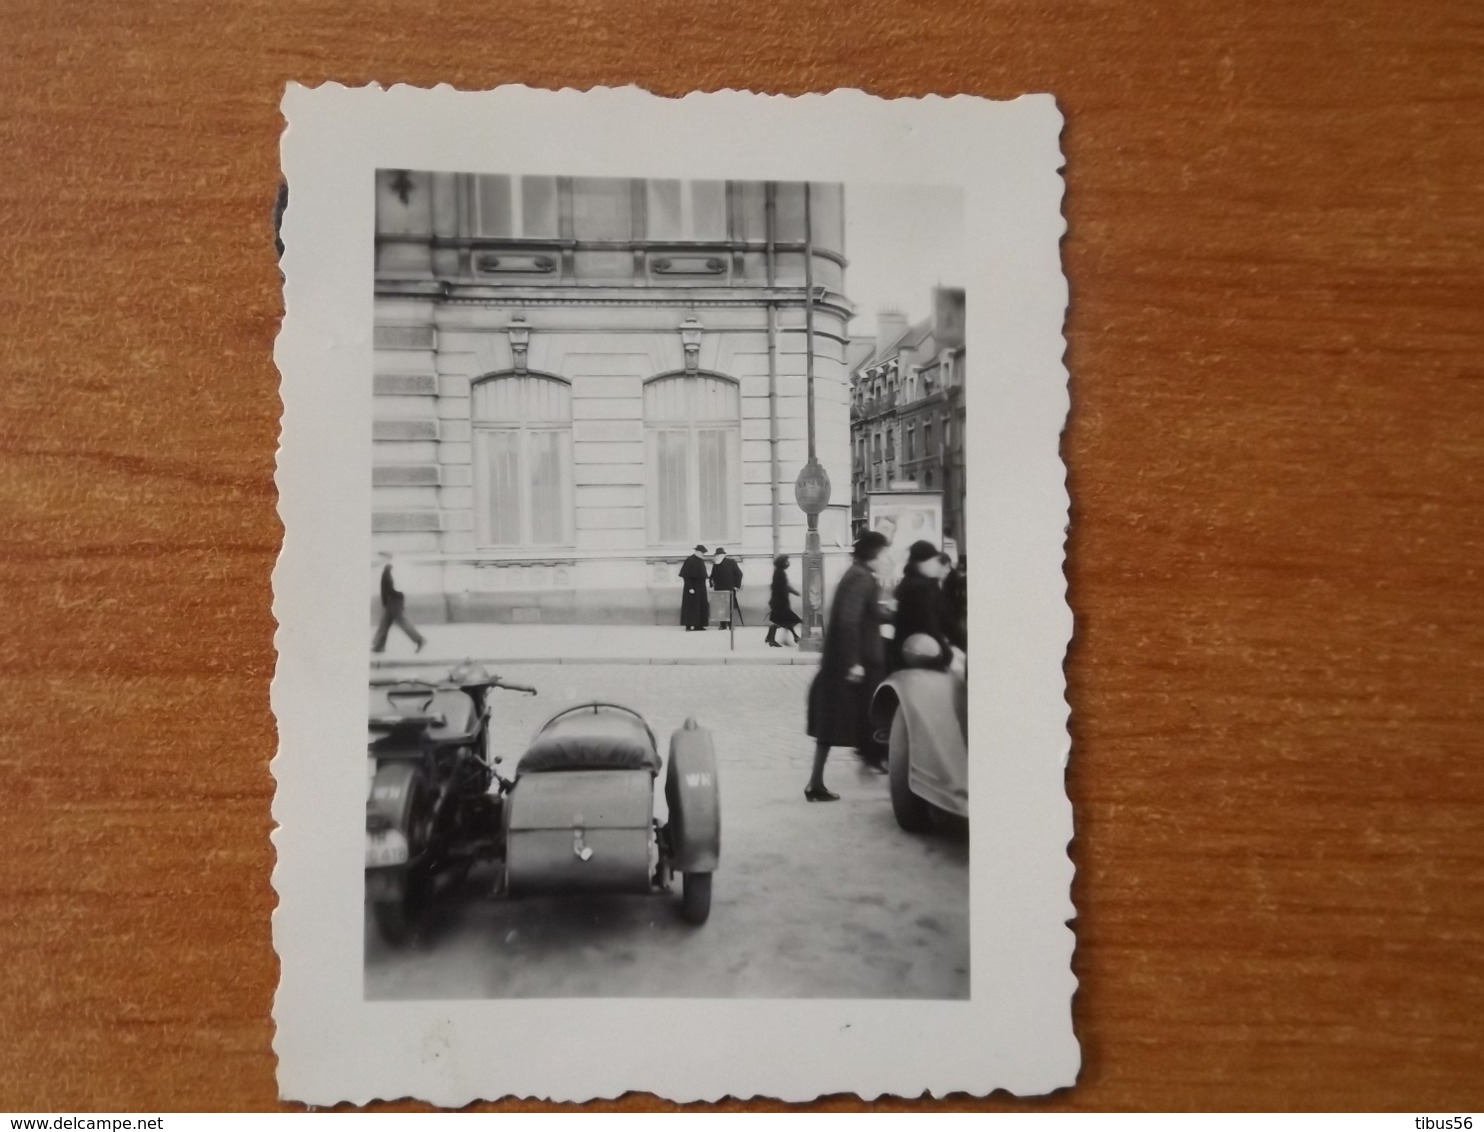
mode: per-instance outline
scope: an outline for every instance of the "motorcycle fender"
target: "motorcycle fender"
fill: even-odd
[[[377,813],[385,817],[395,829],[405,835],[408,829],[409,811],[412,799],[414,779],[420,768],[416,763],[404,760],[378,762],[371,785],[368,803],[368,813]]]
[[[373,899],[399,899],[405,880],[406,865],[409,861],[407,835],[416,777],[420,772],[418,764],[400,760],[379,763],[373,776],[367,803],[367,815],[377,814],[390,823],[390,828],[374,832],[368,828],[366,835],[366,892]]]
[[[672,734],[665,783],[665,795],[669,813],[668,828],[673,870],[683,873],[710,873],[718,867],[720,841],[719,792],[714,745],[711,733],[692,718]]]

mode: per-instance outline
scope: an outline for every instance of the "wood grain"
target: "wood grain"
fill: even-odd
[[[1051,1099],[990,1105],[1088,1108],[1484,1108],[1483,600],[1484,400],[1484,8],[1472,0],[1328,3],[1097,0],[1075,3],[600,0],[445,4],[6,0],[0,88],[3,380],[0,572],[13,614],[0,650],[6,687],[0,769],[6,815],[0,827],[0,1108],[154,1110],[275,1106],[269,822],[273,645],[269,574],[280,534],[272,475],[279,408],[271,351],[281,311],[270,224],[284,81],[571,85],[640,83],[663,94],[734,86],[792,93],[854,84],[884,94],[1056,92],[1066,113],[1073,415],[1065,443],[1074,502],[1068,574],[1079,631],[1068,665],[1074,736],[1082,1083]]]

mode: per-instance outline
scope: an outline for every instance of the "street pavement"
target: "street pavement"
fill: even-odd
[[[825,779],[842,801],[810,805],[803,797],[813,746],[804,733],[805,698],[812,669],[789,665],[717,666],[680,663],[662,670],[626,664],[535,664],[497,669],[502,676],[539,687],[539,697],[495,693],[496,748],[507,774],[540,722],[566,705],[596,698],[618,701],[643,713],[665,749],[671,732],[692,714],[715,734],[721,795],[722,845],[710,920],[698,928],[680,919],[678,888],[674,895],[503,899],[492,896],[493,870],[475,871],[463,890],[441,897],[421,938],[402,950],[390,948],[377,935],[368,913],[365,940],[365,992],[369,999],[441,999],[531,997],[963,998],[969,994],[968,845],[963,831],[908,836],[893,821],[884,777],[866,772],[849,751],[833,751]]]
[[[376,668],[415,666],[426,668],[446,667],[467,659],[506,664],[548,663],[667,664],[817,664],[818,655],[792,646],[772,648],[765,644],[767,626],[741,626],[733,634],[713,627],[703,632],[687,632],[680,626],[629,625],[548,625],[473,623],[418,625],[427,642],[420,653],[400,630],[394,628],[385,653],[371,657]]]

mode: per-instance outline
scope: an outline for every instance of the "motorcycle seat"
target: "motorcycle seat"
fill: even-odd
[[[553,719],[540,732],[520,760],[517,770],[519,774],[583,770],[644,770],[655,776],[663,766],[652,734],[642,719],[625,711],[596,705],[578,711],[565,713]]]

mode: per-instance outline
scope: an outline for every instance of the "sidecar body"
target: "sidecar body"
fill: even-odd
[[[410,938],[435,891],[456,887],[479,864],[493,863],[501,870],[497,888],[507,896],[588,892],[669,893],[676,874],[681,876],[681,913],[694,924],[709,916],[712,876],[719,859],[719,795],[712,735],[690,718],[671,737],[667,758],[661,756],[652,730],[639,714],[616,703],[588,702],[558,712],[539,729],[509,778],[499,775],[489,749],[489,691],[499,689],[535,694],[535,689],[505,681],[467,664],[435,683],[410,678],[373,681],[368,736],[368,789],[366,831],[366,891],[383,938],[396,945]],[[664,777],[663,821],[657,817],[656,790]]]
[[[701,923],[709,913],[711,875],[719,862],[719,800],[713,743],[710,734],[692,719],[672,735],[667,759],[662,759],[653,733],[639,714],[616,704],[588,703],[560,712],[544,724],[519,762],[504,801],[505,889],[510,896],[586,891],[645,893],[668,888],[674,873],[682,874],[682,909],[689,920]],[[667,816],[663,824],[656,819],[655,790],[663,773]]]

